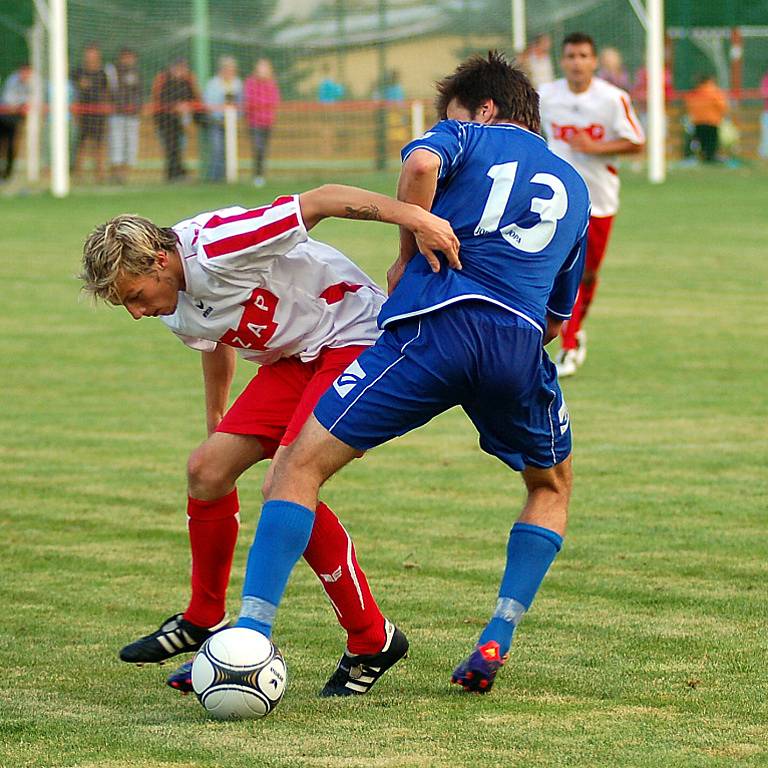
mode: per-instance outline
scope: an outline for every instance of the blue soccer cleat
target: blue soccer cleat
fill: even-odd
[[[191,693],[193,691],[192,680],[192,670],[193,660],[189,660],[180,665],[175,671],[168,676],[167,681],[167,685],[179,691],[183,694]]]
[[[509,654],[500,655],[500,645],[495,641],[489,641],[482,645],[478,645],[473,652],[456,667],[451,678],[451,683],[461,685],[466,692],[486,693],[491,690],[497,673],[507,660]]]

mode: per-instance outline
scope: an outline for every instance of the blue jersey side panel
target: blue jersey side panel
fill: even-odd
[[[543,328],[548,311],[560,318],[569,317],[583,269],[583,255],[589,212],[589,200],[586,185],[573,167],[552,153],[542,138],[515,125],[482,125],[445,120],[402,149],[403,160],[416,149],[428,149],[440,158],[439,178],[432,212],[450,221],[460,242],[461,272],[444,267],[435,275],[421,256],[413,258],[397,288],[384,306],[379,317],[380,326],[475,296],[503,306]]]

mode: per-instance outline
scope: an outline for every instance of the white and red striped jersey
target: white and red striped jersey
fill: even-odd
[[[564,78],[542,86],[539,90],[542,127],[547,136],[550,148],[558,155],[573,165],[583,177],[589,189],[593,216],[603,217],[615,215],[618,210],[620,185],[615,156],[590,155],[572,150],[567,140],[577,131],[586,129],[594,140],[612,141],[625,138],[640,145],[645,141],[644,133],[626,92],[600,78],[593,78],[589,88],[583,93],[573,93]]]
[[[213,351],[219,342],[237,348],[244,358],[261,363],[270,363],[284,357],[298,356],[303,362],[315,359],[323,348],[373,344],[380,333],[375,320],[386,295],[365,273],[332,246],[310,239],[302,219],[298,196],[283,196],[266,206],[249,210],[238,206],[199,214],[175,225],[186,283],[175,312],[160,319],[190,347],[203,351]]]

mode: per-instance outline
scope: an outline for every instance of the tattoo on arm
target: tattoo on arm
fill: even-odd
[[[382,220],[379,208],[376,204],[371,203],[356,208],[348,205],[345,208],[346,212],[345,216],[346,218],[362,220],[382,221]]]

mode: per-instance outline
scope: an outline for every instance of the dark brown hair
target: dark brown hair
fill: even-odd
[[[501,52],[489,51],[487,58],[480,55],[475,55],[462,62],[454,72],[437,83],[436,109],[441,119],[445,119],[448,104],[455,99],[474,115],[485,100],[492,99],[498,109],[498,119],[512,121],[523,125],[535,132],[540,133],[539,97],[526,75],[507,61]]]
[[[574,45],[587,44],[591,46],[593,54],[597,55],[597,49],[593,38],[588,34],[580,32],[575,32],[567,35],[563,40],[561,50],[564,50],[567,45],[572,44]]]

